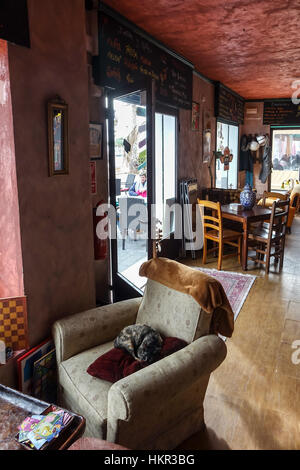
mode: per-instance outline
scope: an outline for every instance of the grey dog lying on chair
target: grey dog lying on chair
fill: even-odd
[[[163,344],[163,340],[160,334],[155,330],[147,325],[136,324],[125,327],[114,341],[114,347],[119,348],[126,351],[133,356],[134,359],[151,363],[157,360]]]

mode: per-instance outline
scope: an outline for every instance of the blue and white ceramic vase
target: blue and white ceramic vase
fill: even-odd
[[[256,195],[254,191],[253,193],[251,186],[248,184],[246,184],[243,190],[240,194],[240,202],[244,208],[246,210],[250,210],[254,207],[256,200]]]

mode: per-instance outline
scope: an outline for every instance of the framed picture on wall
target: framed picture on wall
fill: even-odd
[[[48,102],[48,135],[49,157],[49,176],[60,175],[64,175],[69,173],[69,156],[68,133],[68,106],[64,101],[59,98]]]
[[[193,131],[199,131],[200,129],[200,104],[196,102],[192,102],[192,118],[191,127]]]
[[[48,339],[44,341],[44,342],[30,350],[17,360],[18,375],[19,383],[19,390],[25,394],[32,395],[33,389],[33,382],[34,364],[37,360],[41,358],[46,354],[54,349],[54,343],[52,339]]]
[[[90,160],[102,160],[103,158],[103,124],[99,123],[95,123],[91,122],[89,126],[89,133],[90,151],[89,149],[90,155]]]

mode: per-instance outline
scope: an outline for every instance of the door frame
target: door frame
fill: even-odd
[[[220,118],[216,118],[215,137],[215,149],[217,153],[217,144],[218,134],[217,136],[218,130],[218,121],[222,124],[238,127],[238,135],[237,156],[237,188],[232,188],[234,190],[238,189],[239,185],[239,148],[241,131],[240,124]],[[214,174],[213,183],[214,189],[224,189],[222,188],[216,188],[216,178],[217,180],[216,173],[216,168],[217,158],[215,158],[214,161]],[[230,189],[230,188],[227,188],[227,190]]]
[[[180,128],[179,109],[173,106],[169,106],[158,101],[157,100],[155,110],[155,114],[158,113],[164,115],[171,116],[175,117],[176,121],[175,134],[175,203],[179,203],[179,185],[178,181],[179,167],[179,140]],[[181,242],[181,240],[176,240],[175,237],[174,232],[170,232],[170,239],[163,239],[160,244],[161,248],[160,256],[165,257],[172,259],[175,259],[179,257]]]
[[[109,164],[109,204],[116,207],[115,163],[114,115],[113,104],[113,100],[120,97],[139,92],[146,92],[146,119],[147,159],[147,200],[148,222],[148,259],[152,258],[153,254],[153,247],[151,237],[151,205],[155,203],[155,111],[155,81],[151,79],[145,79],[144,81],[125,87],[121,87],[117,90],[110,90],[106,89],[106,96],[108,100],[108,140],[109,156],[108,160]],[[143,292],[135,286],[118,271],[118,252],[117,239],[111,238],[110,243],[111,262],[110,267],[111,271],[110,275],[112,282],[111,288],[114,302],[142,296]]]

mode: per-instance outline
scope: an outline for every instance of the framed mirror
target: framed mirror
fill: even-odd
[[[64,175],[69,173],[69,156],[68,133],[68,105],[63,100],[57,99],[48,102],[48,134],[49,156],[49,176],[60,175]]]

